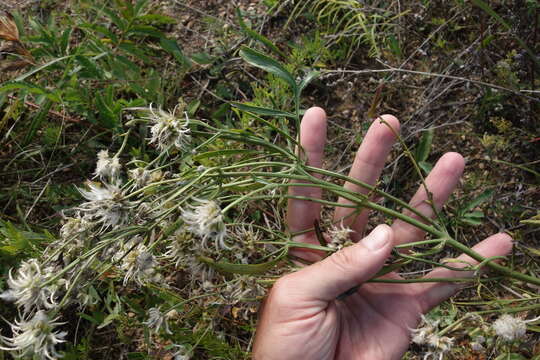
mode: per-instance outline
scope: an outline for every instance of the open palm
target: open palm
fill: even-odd
[[[377,273],[390,253],[392,246],[422,240],[425,234],[419,229],[398,219],[390,226],[380,225],[364,239],[363,235],[368,218],[368,210],[355,215],[352,208],[339,207],[335,210],[334,220],[352,229],[351,239],[359,244],[344,249],[321,261],[322,253],[304,249],[294,250],[294,255],[316,263],[280,279],[274,286],[264,304],[254,346],[254,358],[258,360],[277,359],[400,359],[409,346],[411,329],[417,326],[420,316],[455,293],[460,288],[454,283],[366,283],[346,296],[339,296],[355,285],[363,284]],[[399,122],[394,116],[384,115],[385,124],[377,120],[373,122],[358,151],[349,176],[369,184],[375,184],[384,166],[385,160],[396,138],[390,127],[399,132]],[[425,181],[436,208],[440,208],[457,185],[464,167],[463,157],[456,153],[448,153],[441,157]],[[312,108],[306,112],[301,124],[301,145],[307,157],[308,165],[321,168],[326,137],[326,116],[321,108]],[[287,222],[291,232],[298,232],[312,228],[314,223],[320,216],[320,203],[296,199],[289,201]],[[509,253],[512,245],[510,237],[504,234],[495,234],[472,248],[486,258]],[[426,217],[434,216],[425,188],[421,186],[409,203]],[[292,187],[290,191],[293,195],[321,198],[321,190],[314,187]],[[467,277],[467,272],[457,272],[438,267],[425,277]],[[295,241],[318,244],[315,232],[308,232],[296,237]],[[366,194],[367,190],[346,182],[346,189]],[[474,260],[462,254],[463,263],[475,264]],[[401,279],[397,273],[391,273],[384,276],[389,279]]]

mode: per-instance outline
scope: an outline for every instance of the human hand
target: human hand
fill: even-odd
[[[423,231],[398,219],[391,226],[379,225],[366,237],[361,239],[368,217],[368,211],[364,210],[357,215],[352,214],[353,209],[340,207],[335,210],[334,220],[352,228],[351,240],[358,242],[337,252],[322,260],[322,253],[303,249],[294,250],[295,255],[311,261],[320,261],[279,279],[271,290],[262,310],[254,345],[253,356],[255,360],[290,359],[400,359],[407,349],[410,341],[410,330],[417,327],[420,316],[460,290],[456,283],[364,283],[381,270],[394,245],[418,241],[425,237]],[[374,184],[382,171],[385,160],[395,140],[394,132],[383,123],[375,119],[356,154],[349,176],[369,184]],[[441,208],[456,186],[464,167],[464,159],[458,153],[447,153],[441,157],[425,181],[436,208]],[[326,136],[326,116],[321,108],[310,108],[301,122],[301,144],[310,166],[321,167]],[[294,199],[289,201],[287,223],[292,233],[312,228],[320,214],[320,203]],[[477,244],[473,250],[485,257],[506,255],[512,248],[511,238],[505,234],[496,234]],[[409,203],[425,216],[434,217],[425,188],[421,186]],[[472,272],[437,268],[425,276],[431,278],[472,276]],[[321,190],[314,187],[291,187],[290,191],[293,195],[321,198]],[[318,244],[315,232],[311,231],[295,237],[295,241]],[[382,119],[397,132],[399,128],[399,121],[391,115],[384,115]],[[478,263],[468,256],[462,255],[454,267]],[[338,296],[362,283],[358,290],[343,299],[337,300]],[[347,189],[367,194],[367,190],[346,182]],[[389,279],[401,279],[397,272],[383,276]],[[339,203],[347,203],[341,198]]]

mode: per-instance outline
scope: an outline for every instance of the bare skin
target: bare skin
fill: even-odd
[[[262,310],[254,345],[253,358],[257,360],[288,359],[400,359],[407,350],[410,340],[410,330],[418,326],[420,316],[460,290],[455,283],[424,283],[402,284],[365,283],[353,294],[341,300],[336,299],[339,295],[373,277],[384,264],[394,245],[418,241],[424,238],[424,232],[398,219],[390,226],[380,225],[366,237],[361,239],[369,215],[367,210],[355,216],[349,216],[351,209],[339,208],[334,212],[335,220],[344,219],[344,223],[355,231],[350,237],[358,243],[340,251],[325,259],[279,279],[271,290]],[[393,132],[384,124],[375,119],[358,151],[349,175],[370,184],[376,183],[395,138]],[[441,207],[455,188],[463,171],[465,161],[458,153],[447,153],[440,158],[426,180],[426,184],[432,195],[437,209]],[[300,140],[310,166],[321,167],[326,136],[326,115],[321,108],[310,108],[302,119]],[[288,225],[291,233],[312,228],[314,220],[320,217],[320,205],[309,201],[291,200],[288,206]],[[486,258],[510,253],[513,239],[502,233],[491,236],[472,248]],[[427,195],[422,185],[409,203],[426,216],[434,216],[431,206],[426,203]],[[456,277],[473,276],[467,272],[458,272],[438,267],[425,277]],[[293,194],[321,198],[320,189],[306,187],[297,187],[290,190]],[[298,249],[294,255],[316,262],[322,258],[320,253]],[[311,232],[296,237],[295,241],[318,244],[315,234]],[[384,120],[399,132],[399,121],[391,115],[383,115]],[[362,193],[367,191],[347,182],[344,187]],[[471,264],[477,263],[463,254],[460,259]],[[400,279],[399,274],[391,273],[387,278]]]

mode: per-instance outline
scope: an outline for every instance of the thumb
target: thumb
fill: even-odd
[[[368,280],[382,268],[391,251],[393,242],[393,231],[388,225],[379,225],[366,237],[355,244],[339,251],[319,262],[294,273],[288,280],[294,282],[294,296],[306,300],[321,300],[327,302],[333,300],[337,297],[353,287],[359,285]]]

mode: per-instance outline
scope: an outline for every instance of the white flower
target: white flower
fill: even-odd
[[[153,307],[148,310],[148,320],[142,323],[146,325],[151,329],[156,333],[157,333],[163,328],[167,334],[173,334],[170,330],[167,322],[169,313],[165,314],[162,313],[159,307]]]
[[[226,229],[220,207],[218,205],[215,201],[203,200],[198,200],[201,204],[191,209],[193,210],[184,210],[182,213],[182,217],[184,221],[188,226],[189,231],[203,239],[203,247],[207,247],[206,242],[208,238],[214,239],[216,248],[229,250],[231,248],[225,243]]]
[[[109,155],[108,150],[102,150],[97,154],[98,160],[96,165],[96,169],[94,173],[96,177],[107,178],[107,177],[111,178],[115,178],[119,175],[121,168],[120,161],[119,163],[119,158],[116,156],[110,159]]]
[[[64,240],[68,240],[79,236],[86,231],[90,229],[92,225],[90,221],[83,217],[78,216],[74,218],[70,217],[66,218],[66,222],[62,226],[60,230],[60,235]]]
[[[330,238],[330,242],[327,246],[334,249],[339,250],[341,249],[349,243],[353,244],[352,243],[350,238],[350,234],[355,232],[348,227],[345,227],[342,222],[339,227],[334,226],[327,232]]]
[[[198,281],[203,284],[207,282],[212,282],[215,278],[215,273],[214,269],[201,261],[194,254],[188,253],[190,254],[182,254],[178,259],[178,263],[180,268],[184,269],[189,275],[192,282]]]
[[[430,358],[442,360],[445,354],[451,350],[453,343],[453,339],[448,337],[438,335],[438,321],[433,321],[422,315],[421,317],[423,326],[416,329],[411,329],[412,337],[412,342],[421,345],[427,345],[429,350],[425,354],[423,359],[428,359]]]
[[[178,349],[178,351],[173,354],[174,358],[174,360],[190,360],[192,355],[192,352],[187,349],[186,346],[182,345],[174,344],[173,347]]]
[[[264,296],[267,290],[257,281],[257,279],[251,276],[241,275],[234,275],[233,279],[227,282],[225,288],[220,289],[220,294],[230,303],[236,303],[242,301],[253,301]]]
[[[142,188],[148,184],[150,180],[150,175],[151,175],[150,171],[147,170],[142,168],[135,168],[137,169],[129,170],[129,177],[134,180],[135,184],[137,188]]]
[[[129,171],[129,177],[134,180],[135,184],[137,188],[142,188],[152,183],[159,181],[163,178],[164,174],[161,170],[156,170],[152,171],[142,168],[137,168]]]
[[[128,252],[126,255],[122,254],[122,261],[121,268],[126,271],[123,284],[126,285],[131,278],[137,283],[141,285],[148,282],[156,282],[160,280],[160,275],[156,273],[155,267],[157,266],[157,262],[153,254],[149,252],[146,246],[142,243],[133,248],[128,243],[125,247]]]
[[[18,351],[20,357],[31,357],[35,359],[46,360],[54,360],[63,357],[55,348],[57,344],[65,342],[64,339],[68,332],[63,332],[53,331],[55,327],[63,324],[55,321],[58,319],[50,319],[48,315],[43,311],[38,311],[30,321],[23,320],[15,321],[15,324],[10,324],[13,334],[12,338],[1,336],[0,337],[5,346],[0,346],[0,349],[8,351]]]
[[[526,321],[514,317],[508,314],[504,314],[497,319],[492,325],[493,329],[497,335],[507,341],[514,341],[522,338],[525,336],[527,329],[526,325]]]
[[[129,209],[133,206],[126,201],[125,202],[122,192],[118,186],[110,184],[104,183],[104,186],[99,186],[94,183],[88,183],[89,191],[81,189],[79,191],[88,202],[82,204],[77,209],[84,213],[86,218],[101,224],[103,229],[124,224],[128,221]]]
[[[484,336],[479,335],[481,336],[477,336],[471,344],[470,343],[472,351],[480,352],[485,350],[485,348],[483,345],[486,341],[484,337]]]
[[[433,321],[429,319],[422,315],[421,318],[421,323],[419,327],[415,329],[411,329],[412,338],[412,342],[421,345],[427,344],[429,340],[428,339],[431,334],[437,333],[438,321]]]
[[[9,276],[7,283],[10,289],[0,294],[0,298],[6,301],[15,302],[17,306],[22,307],[25,314],[31,313],[35,309],[50,309],[56,306],[55,297],[55,289],[51,286],[43,286],[48,277],[43,273],[37,260],[31,258],[30,260],[22,262],[15,277],[10,269]]]
[[[183,260],[185,254],[188,249],[188,245],[192,244],[193,240],[193,235],[190,233],[183,230],[179,230],[173,234],[172,239],[167,248],[167,252],[165,252],[164,257],[175,261],[175,267],[178,267]]]
[[[151,134],[150,143],[155,143],[160,150],[164,150],[173,145],[178,149],[184,149],[190,141],[189,120],[186,112],[184,117],[177,117],[176,114],[178,106],[174,109],[172,113],[159,108],[155,111],[151,106],[146,110],[149,115],[145,118],[151,121],[152,125],[150,129]]]

